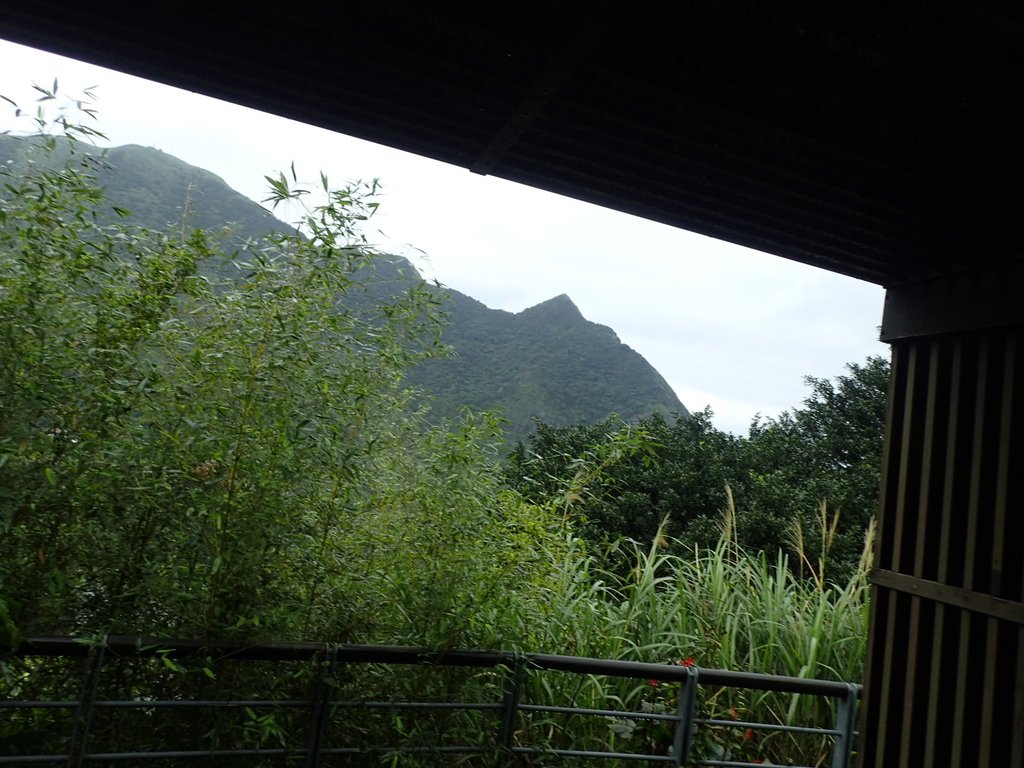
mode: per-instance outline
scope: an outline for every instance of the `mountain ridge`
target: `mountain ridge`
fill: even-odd
[[[443,309],[449,320],[441,339],[455,351],[451,359],[428,360],[408,370],[407,382],[429,394],[431,412],[439,418],[455,418],[466,405],[477,410],[499,410],[508,421],[508,442],[523,438],[533,430],[535,418],[556,426],[599,422],[613,413],[630,422],[654,413],[687,413],[686,409],[658,371],[637,352],[622,342],[612,328],[588,320],[565,292],[515,313],[488,307],[481,301],[451,288],[444,288]],[[129,220],[157,229],[186,226],[225,232],[242,247],[246,238],[294,230],[257,203],[232,190],[219,176],[157,149],[135,144],[111,148],[104,153],[108,167],[96,171],[110,205],[131,211]],[[383,254],[378,266],[399,291],[419,271],[404,257]],[[31,142],[0,134],[0,162],[14,166],[32,152]]]

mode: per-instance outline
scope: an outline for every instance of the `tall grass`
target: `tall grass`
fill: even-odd
[[[741,549],[735,541],[735,509],[729,500],[717,546],[685,554],[660,537],[649,547],[620,542],[617,554],[629,556],[630,569],[603,569],[604,558],[584,552],[582,543],[570,538],[548,580],[508,586],[510,593],[542,590],[523,603],[512,600],[473,613],[476,622],[503,625],[502,647],[518,634],[515,650],[618,659],[855,682],[861,680],[866,646],[868,545],[856,575],[842,585],[827,581],[827,551],[818,561],[811,578],[801,578],[785,552],[752,554]],[[483,766],[493,759],[422,754],[414,750],[448,744],[477,744],[486,752],[495,747],[496,725],[493,715],[440,709],[424,713],[353,710],[338,714],[328,729],[329,742],[362,748],[401,744],[401,751],[381,757],[337,758],[324,765]],[[500,701],[505,674],[499,670],[372,666],[364,669],[347,668],[333,684],[339,700]],[[558,672],[526,673],[520,703],[631,711],[674,712],[678,685]],[[524,715],[516,727],[516,743],[535,747],[662,752],[671,744],[671,730],[642,720]],[[773,724],[832,726],[836,716],[829,702],[813,697],[746,690],[701,688],[698,699],[699,717]],[[743,728],[700,726],[693,756],[725,760],[763,760],[775,764],[821,765],[831,749],[827,739],[757,731],[746,739]],[[215,720],[231,744],[271,747],[293,742],[303,726],[289,712],[253,713],[240,727],[236,719]],[[251,670],[239,684],[262,686],[262,694],[227,692],[233,678],[218,669],[217,679],[208,679],[195,670],[190,678],[218,692],[199,698],[269,698],[269,691],[298,685],[300,698],[310,669],[284,678],[279,664],[257,676]],[[143,729],[149,742],[183,749],[182,724],[166,719]],[[221,731],[192,728],[209,742]],[[140,729],[109,737],[119,745]],[[165,681],[169,689],[188,682],[176,676]],[[468,634],[484,637],[486,627],[467,627]],[[557,765],[546,757],[522,765]],[[126,698],[128,694],[110,692],[108,698]],[[116,676],[105,673],[109,685]]]
[[[665,663],[688,658],[701,667],[858,682],[863,675],[868,612],[867,572],[872,534],[869,530],[860,567],[851,579],[843,584],[830,583],[823,571],[808,579],[796,576],[786,552],[752,554],[739,548],[732,535],[735,510],[730,503],[725,512],[722,536],[715,547],[681,555],[661,537],[649,547],[625,543],[632,566],[626,574],[602,568],[597,557],[570,552],[545,602],[544,619],[531,625],[527,650]]]
[[[811,534],[829,542],[835,519],[822,507],[819,533],[793,529],[794,552],[750,553],[736,542],[736,510],[729,495],[716,546],[689,551],[659,535],[650,546],[621,541],[613,554],[593,554],[567,530],[558,545],[534,553],[550,559],[541,579],[531,568],[508,569],[498,584],[476,580],[478,600],[451,600],[460,612],[453,620],[476,643],[504,649],[672,664],[684,662],[698,667],[854,682],[862,680],[868,617],[867,571],[872,534],[869,530],[859,570],[844,584],[828,580],[828,546],[812,560],[800,546]],[[495,747],[496,726],[492,716],[438,709],[426,714],[357,710],[339,715],[328,730],[331,742],[360,747],[402,745],[400,751],[382,758],[337,759],[324,765],[483,766],[489,760],[420,754],[414,750],[448,744],[476,744],[486,752]],[[376,667],[346,674],[335,682],[339,700],[500,701],[504,679],[502,671],[444,670],[422,665],[415,668]],[[567,673],[527,673],[521,692],[522,703],[633,711],[674,712],[679,686]],[[523,715],[516,729],[516,743],[535,747],[660,752],[671,744],[671,731],[642,720]],[[245,721],[218,716],[201,729],[168,718],[141,728],[122,728],[112,719],[108,725],[109,745],[134,747],[130,737],[144,734],[148,743],[183,749],[187,733],[208,743],[269,747],[293,743],[304,726],[290,711],[250,713]],[[699,717],[773,724],[832,726],[836,715],[828,702],[809,696],[702,687],[698,699]],[[747,740],[743,728],[700,726],[693,756],[725,760],[764,760],[776,764],[821,765],[831,749],[827,739],[757,731]],[[149,696],[166,686],[169,698],[180,685],[191,686],[208,698],[239,698],[226,692],[234,678],[218,669],[216,679],[207,679],[196,669],[188,679],[137,673],[150,681]],[[257,675],[251,670],[239,684],[259,684],[262,696],[246,690],[241,698],[268,698],[270,690],[305,684],[307,672],[282,679],[280,665]],[[445,579],[433,578],[438,606],[445,607]],[[545,757],[523,765],[556,765]],[[36,728],[28,719],[12,732]],[[612,559],[629,567],[605,567]],[[136,695],[120,692],[111,699]],[[47,698],[43,690],[30,698]]]
[[[487,637],[487,627],[503,627],[500,648],[524,651],[623,659],[666,665],[683,663],[701,668],[856,682],[862,679],[867,630],[867,570],[871,531],[867,535],[861,566],[852,579],[841,584],[828,582],[827,550],[811,564],[805,552],[748,553],[739,547],[734,536],[736,511],[730,498],[722,520],[722,534],[715,548],[687,552],[676,542],[657,537],[651,547],[620,541],[612,553],[587,553],[585,544],[569,537],[544,581],[505,584],[508,592],[526,598],[471,610],[468,636]],[[522,703],[603,710],[674,712],[678,685],[568,673],[526,673],[520,692]],[[516,726],[516,742],[544,749],[663,751],[671,744],[671,732],[641,720],[523,715]],[[771,724],[833,726],[837,715],[828,701],[819,697],[739,689],[699,688],[698,717]],[[724,760],[760,759],[775,764],[818,765],[827,758],[831,743],[823,737],[759,731],[745,740],[743,728],[700,726],[693,756]],[[450,689],[428,669],[424,677],[382,670],[381,693],[403,698],[494,700],[502,684],[502,673],[481,672],[455,682]],[[423,733],[395,732],[405,744],[432,743],[494,729],[494,724],[459,725],[454,719],[444,722],[447,735],[440,735],[440,722],[422,720]],[[834,522],[824,513],[821,518],[828,527]],[[561,764],[538,760],[537,765]]]
[[[717,546],[684,556],[670,553],[680,549],[658,536],[650,547],[624,543],[631,569],[604,570],[595,556],[570,556],[546,601],[546,614],[523,632],[530,637],[526,650],[659,663],[687,663],[702,667],[797,677],[859,682],[863,677],[868,617],[867,573],[873,530],[868,530],[860,566],[854,576],[844,583],[830,583],[827,572],[827,547],[812,569],[803,549],[789,553],[749,553],[739,548],[734,537],[736,511],[729,497]],[[835,714],[829,702],[807,696],[723,689],[702,692],[702,716],[769,723],[832,726]],[[593,677],[559,684],[549,674],[525,695],[535,701],[599,708],[615,704],[649,706],[653,695],[647,683],[615,683]],[[743,747],[774,763],[820,761],[828,753],[829,745],[775,734]],[[612,738],[608,730],[597,727],[593,731],[561,735],[575,747],[594,748]],[[728,737],[704,730],[703,756],[721,757]],[[823,509],[821,535],[827,538],[833,523]],[[801,578],[799,563],[812,572],[811,578]],[[671,696],[661,695],[663,706]]]

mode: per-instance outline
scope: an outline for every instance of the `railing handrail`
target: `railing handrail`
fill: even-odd
[[[432,664],[448,666],[489,667],[522,663],[533,669],[598,674],[620,677],[681,682],[689,677],[688,667],[677,664],[644,662],[538,653],[522,653],[510,651],[437,649],[407,646],[368,645],[319,642],[215,643],[198,640],[172,640],[133,636],[109,636],[97,639],[51,637],[26,637],[14,648],[0,646],[0,652],[19,657],[40,656],[85,657],[94,649],[103,648],[106,652],[119,656],[147,657],[160,655],[176,659],[207,655],[215,658],[254,661],[308,661],[333,657],[339,662],[414,664]],[[700,667],[694,666],[701,684],[846,698],[852,691],[857,698],[861,695],[861,685],[845,682]]]
[[[87,760],[191,758],[257,755],[304,756],[306,768],[318,765],[322,755],[402,751],[471,754],[487,752],[481,745],[385,746],[326,746],[323,741],[329,710],[333,707],[490,710],[499,713],[495,766],[512,766],[516,755],[558,754],[568,757],[654,761],[680,766],[687,763],[697,725],[808,733],[832,738],[832,768],[850,768],[855,733],[855,714],[862,687],[852,683],[702,668],[686,663],[657,663],[491,650],[465,650],[304,642],[238,643],[157,639],[139,636],[109,636],[101,638],[28,637],[14,647],[0,646],[0,656],[83,658],[85,671],[80,699],[56,702],[0,699],[0,709],[60,707],[74,711],[67,752],[55,755],[0,755],[0,765],[33,762],[62,763],[70,768],[81,768]],[[239,708],[256,705],[308,708],[307,747],[228,750],[200,750],[106,753],[86,750],[94,711],[101,709],[155,709],[169,707]],[[209,662],[260,661],[322,662],[326,674],[318,678],[310,695],[296,700],[104,699],[98,695],[98,683],[105,660],[159,657],[165,659],[199,658]],[[342,665],[366,663],[447,667],[500,668],[504,681],[501,701],[440,702],[434,701],[336,701],[326,679]],[[516,744],[515,725],[519,714],[533,712],[663,721],[672,724],[672,745],[669,753],[603,751]],[[519,702],[523,676],[530,671],[555,671],[589,675],[679,683],[675,713],[547,705]],[[833,699],[835,727],[796,726],[699,717],[695,692],[703,686],[766,690]],[[695,761],[701,765],[755,765],[732,761],[707,758]]]

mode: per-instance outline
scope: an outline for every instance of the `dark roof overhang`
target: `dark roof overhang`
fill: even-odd
[[[71,56],[674,225],[880,284],[893,285],[1014,258],[1024,156],[1024,4],[991,2],[764,2],[757,0],[636,4],[525,0],[517,3],[392,1],[295,5],[219,2],[140,3],[135,0],[42,0],[6,6],[0,14],[0,37]]]

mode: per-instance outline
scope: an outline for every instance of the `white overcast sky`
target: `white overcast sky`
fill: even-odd
[[[560,294],[569,294],[586,318],[608,326],[656,367],[691,411],[711,406],[717,427],[744,435],[754,415],[773,416],[800,404],[808,392],[802,376],[833,377],[845,372],[844,364],[889,351],[877,339],[884,293],[880,287],[694,234],[327,131],[9,43],[0,40],[0,93],[34,110],[32,84],[50,85],[56,77],[65,96],[97,85],[99,127],[113,146],[132,143],[155,147],[220,175],[230,186],[255,200],[265,196],[263,176],[295,165],[300,178],[315,180],[322,169],[336,185],[344,180],[380,178],[383,188],[380,212],[368,236],[383,250],[411,257],[423,273],[492,307],[517,312]],[[0,106],[0,130],[13,127],[13,109]]]

